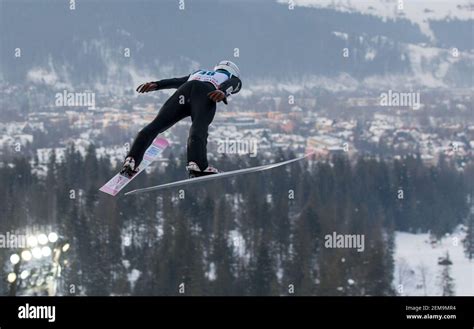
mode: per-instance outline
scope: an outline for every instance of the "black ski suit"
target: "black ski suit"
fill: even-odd
[[[181,78],[167,79],[156,81],[158,89],[163,89],[178,88],[174,94],[169,98],[161,108],[154,120],[139,132],[132,146],[128,155],[135,160],[135,165],[137,168],[143,158],[144,153],[158,134],[163,132],[181,120],[186,117],[191,116],[192,122],[189,134],[187,146],[187,162],[194,161],[202,171],[208,167],[207,154],[207,147],[208,127],[211,123],[214,117],[216,109],[216,103],[208,97],[208,93],[218,89],[224,92],[226,96],[237,93],[241,87],[241,79],[224,72],[224,73],[230,77],[218,86],[216,86],[210,82],[206,82],[194,80],[188,81],[190,75]]]

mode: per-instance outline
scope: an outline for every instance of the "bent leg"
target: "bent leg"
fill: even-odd
[[[187,158],[188,162],[193,161],[198,165],[201,170],[205,170],[208,166],[207,155],[207,148],[208,128],[214,117],[216,110],[216,104],[208,99],[207,96],[201,96],[201,98],[197,100],[193,98],[191,105],[191,111],[192,123],[189,134],[187,149]]]
[[[186,103],[182,104],[180,102],[181,93],[177,92],[166,101],[153,121],[142,129],[137,135],[127,156],[132,157],[135,161],[135,165],[137,168],[143,158],[143,156],[146,150],[151,144],[158,134],[163,132],[184,118],[190,115],[189,107]]]

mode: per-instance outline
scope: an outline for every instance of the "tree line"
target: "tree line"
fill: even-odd
[[[344,156],[336,156],[326,161],[307,161],[264,172],[208,182],[179,189],[129,196],[110,197],[97,190],[119,169],[111,166],[109,159],[97,156],[95,148],[92,144],[84,157],[73,147],[69,147],[61,163],[52,152],[45,175],[37,175],[35,159],[20,157],[1,167],[0,202],[2,210],[1,232],[20,230],[25,227],[47,225],[53,227],[71,243],[71,252],[63,271],[63,294],[68,295],[73,285],[75,294],[98,295],[393,295],[394,231],[429,232],[435,237],[440,237],[468,219],[468,206],[466,199],[473,170],[458,171],[442,158],[437,166],[425,166],[419,156],[408,156],[398,160],[386,161],[363,157],[352,162]],[[169,153],[167,165],[142,174],[130,185],[149,186],[184,178],[184,155]],[[361,253],[353,248],[326,248],[325,237],[333,233],[364,236],[365,248]],[[270,161],[261,157],[241,158],[222,156],[216,165],[224,171],[258,165]],[[271,161],[279,161],[295,156],[279,151]],[[0,250],[0,261],[4,264],[9,260],[7,250]],[[8,289],[3,279],[0,290],[5,294]]]

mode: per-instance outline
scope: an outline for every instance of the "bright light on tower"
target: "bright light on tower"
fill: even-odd
[[[48,236],[47,238],[46,234],[39,234],[37,237],[37,239],[39,243],[39,244],[44,245],[48,243]]]
[[[55,243],[58,239],[58,234],[54,233],[56,232],[52,232],[48,234],[48,239],[51,243]]]
[[[43,258],[44,257],[49,257],[51,254],[51,249],[47,246],[43,247],[41,250]]]
[[[13,273],[9,273],[7,277],[7,281],[10,283],[12,283],[16,281],[17,276],[16,274],[12,272]]]
[[[36,247],[38,243],[37,238],[34,236],[29,236],[27,239],[27,243],[29,247]]]
[[[31,251],[27,250],[23,250],[21,254],[21,258],[25,261],[29,261],[33,258],[32,257]]]
[[[32,249],[32,253],[34,258],[39,259],[42,257],[42,249],[40,247],[36,247]]]
[[[21,272],[20,277],[23,281],[24,280],[29,276],[29,271],[25,270]]]
[[[10,258],[10,260],[13,265],[17,264],[20,260],[20,256],[17,254],[12,254]]]
[[[62,250],[64,252],[66,252],[68,249],[69,251],[70,245],[71,244],[67,243],[63,245]]]

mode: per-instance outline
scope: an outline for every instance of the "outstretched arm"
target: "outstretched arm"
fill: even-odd
[[[153,82],[150,82],[142,84],[138,87],[137,87],[136,91],[139,93],[144,93],[157,90],[165,89],[178,88],[188,80],[189,76],[190,75],[183,77],[179,78],[165,79]]]
[[[225,104],[227,104],[227,97],[231,95],[231,94],[235,94],[239,92],[241,89],[242,83],[240,79],[238,77],[232,76],[232,77],[221,84],[218,89],[208,94],[208,95],[213,101],[217,102],[224,101]]]

